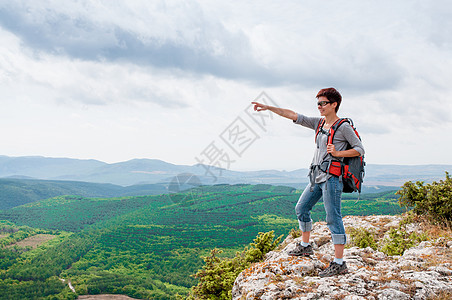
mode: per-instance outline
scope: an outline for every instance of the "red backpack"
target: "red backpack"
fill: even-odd
[[[331,158],[322,162],[320,166],[321,170],[335,176],[342,176],[343,186],[343,192],[348,193],[356,192],[360,193],[365,173],[364,168],[365,164],[363,156],[357,156],[355,157],[345,157],[342,161]],[[340,126],[346,122],[349,123],[357,136],[361,141],[361,139],[351,119],[347,118],[340,118],[330,128],[328,133],[328,139],[327,144],[332,144],[335,133]],[[318,133],[322,130],[325,122],[325,118],[322,118],[319,123],[316,130],[315,139],[317,140]],[[351,148],[350,144],[347,149]]]

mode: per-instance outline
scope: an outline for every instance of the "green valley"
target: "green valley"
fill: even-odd
[[[26,295],[28,299],[75,299],[78,295],[108,293],[123,294],[142,299],[177,299],[178,295],[185,296],[197,280],[192,276],[203,264],[203,257],[207,256],[214,247],[224,250],[222,255],[231,256],[253,240],[259,232],[275,231],[276,236],[285,235],[298,225],[294,211],[294,207],[300,195],[300,191],[284,186],[238,184],[203,186],[177,194],[115,198],[88,198],[76,196],[59,196],[0,211],[0,239],[1,247],[0,252],[0,294],[16,299],[14,295]],[[344,195],[343,215],[397,214],[403,211],[397,203],[394,191],[361,195],[360,200],[354,195]],[[10,245],[18,241],[37,234],[50,234],[56,237],[33,249]],[[313,211],[313,221],[324,219],[323,203],[318,203]],[[76,293],[72,292],[67,285],[67,280],[71,281]]]

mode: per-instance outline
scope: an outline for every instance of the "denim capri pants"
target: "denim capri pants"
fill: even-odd
[[[295,209],[301,231],[307,232],[312,230],[312,226],[311,211],[314,205],[323,197],[324,206],[326,213],[326,219],[327,225],[331,233],[333,244],[346,244],[346,236],[341,213],[341,198],[343,187],[342,181],[337,176],[332,176],[325,182],[314,184],[313,188],[311,188],[311,183],[305,188],[296,205]]]

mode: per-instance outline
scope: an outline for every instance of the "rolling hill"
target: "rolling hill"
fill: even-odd
[[[63,195],[70,195],[86,197],[112,197],[133,196],[163,194],[168,192],[167,186],[160,184],[134,185],[126,187],[110,184],[70,181],[45,180],[27,179],[0,178],[0,210],[7,209],[36,201]]]

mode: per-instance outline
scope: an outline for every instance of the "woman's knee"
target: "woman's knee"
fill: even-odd
[[[303,215],[303,210],[302,210],[300,205],[297,204],[295,207],[295,211],[296,215],[298,218]]]
[[[340,213],[327,213],[326,218],[327,225],[339,225],[343,224],[342,219],[342,217]]]
[[[295,206],[295,210],[296,214],[298,217],[304,214],[309,214],[311,209],[310,209],[309,205],[306,205],[306,203],[300,203],[300,202]]]

